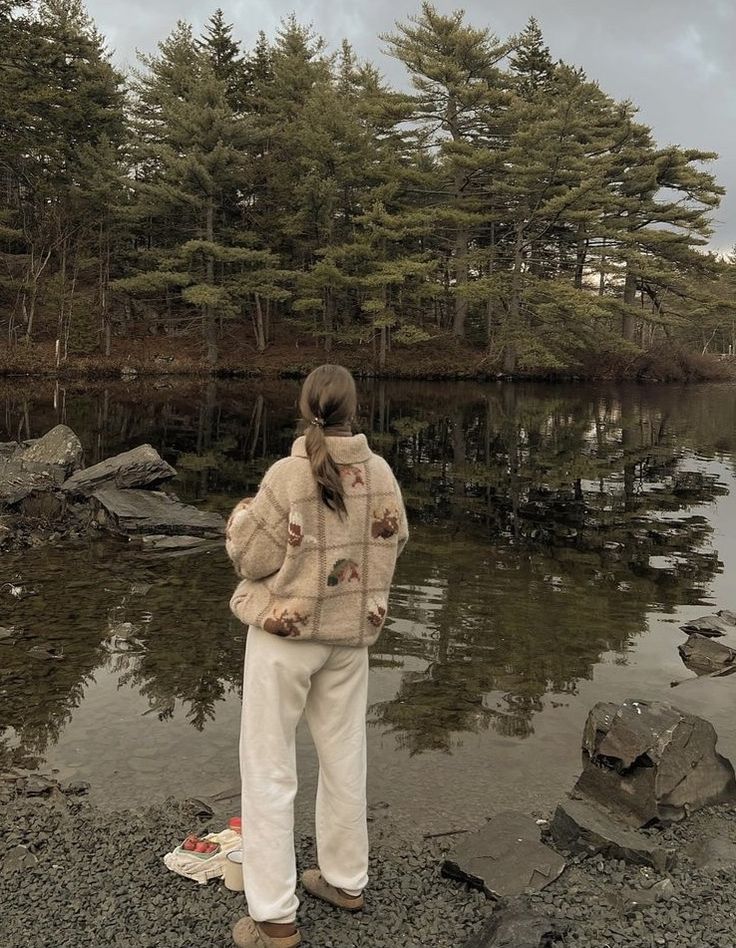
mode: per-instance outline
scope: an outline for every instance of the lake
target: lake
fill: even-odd
[[[359,427],[394,466],[405,493],[413,537],[398,567],[389,624],[372,653],[369,722],[370,802],[427,832],[461,828],[509,806],[545,813],[572,784],[580,768],[580,737],[588,710],[596,701],[654,697],[695,708],[713,719],[728,752],[736,740],[732,690],[694,679],[678,657],[682,622],[718,608],[736,608],[736,385],[638,386],[362,382]],[[101,536],[90,541],[37,547],[21,554],[0,555],[0,624],[25,633],[18,645],[0,645],[0,767],[15,765],[91,782],[94,800],[110,806],[135,805],[164,798],[215,793],[236,784],[244,629],[227,609],[235,578],[223,551],[171,556],[134,550],[123,541]],[[102,385],[0,381],[0,441],[38,436],[61,421],[79,433],[88,464],[148,441],[180,472],[172,487],[184,500],[226,515],[238,498],[254,492],[267,466],[290,449],[297,412],[298,382],[185,381],[163,378]],[[316,781],[316,764],[307,731],[300,731],[298,747],[301,778],[298,816],[305,819]],[[28,650],[34,644],[64,650],[60,661],[37,659]],[[109,651],[117,629],[135,644],[132,652]]]

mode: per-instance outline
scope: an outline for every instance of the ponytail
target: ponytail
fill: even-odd
[[[339,467],[329,453],[326,437],[331,433],[344,435],[350,432],[350,426],[357,408],[357,395],[354,379],[347,369],[336,365],[323,365],[312,372],[303,383],[300,399],[300,407],[305,435],[306,450],[322,501],[331,510],[342,516],[347,515],[344,486]]]
[[[308,427],[305,434],[305,443],[307,453],[315,479],[319,487],[321,498],[327,507],[342,516],[347,514],[344,496],[344,485],[339,468],[329,453],[323,424],[312,422]]]

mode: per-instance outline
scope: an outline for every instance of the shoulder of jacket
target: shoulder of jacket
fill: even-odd
[[[387,461],[382,456],[372,452],[370,460],[375,470],[382,475],[392,480],[395,480],[395,476],[391,467]]]
[[[263,483],[284,483],[303,472],[304,468],[304,459],[292,456],[287,456],[280,459],[270,466],[263,478]]]

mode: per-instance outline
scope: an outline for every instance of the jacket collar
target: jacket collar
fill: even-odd
[[[347,464],[366,462],[372,453],[364,433],[349,437],[325,437],[329,452],[336,464]],[[296,439],[292,447],[291,456],[307,458],[304,435]]]

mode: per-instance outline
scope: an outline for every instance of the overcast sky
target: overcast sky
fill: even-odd
[[[729,191],[715,217],[714,248],[727,250],[736,243],[736,0],[496,0],[468,0],[463,4],[437,0],[435,7],[448,12],[462,6],[471,24],[486,26],[502,37],[520,30],[530,15],[537,16],[553,56],[580,66],[610,94],[618,98],[630,98],[639,106],[641,119],[651,126],[660,145],[672,143],[719,152],[720,158],[715,167],[719,182]],[[296,5],[292,0],[181,0],[88,0],[88,7],[121,65],[134,64],[136,49],[151,52],[179,18],[191,21],[198,30],[217,5],[221,6],[247,50],[254,42],[260,29],[272,36],[282,18],[294,11],[301,22],[312,23],[334,50],[346,36],[361,57],[371,59],[394,84],[402,82],[402,68],[383,54],[378,34],[392,29],[395,21],[415,14],[421,5],[403,0],[313,0]]]

